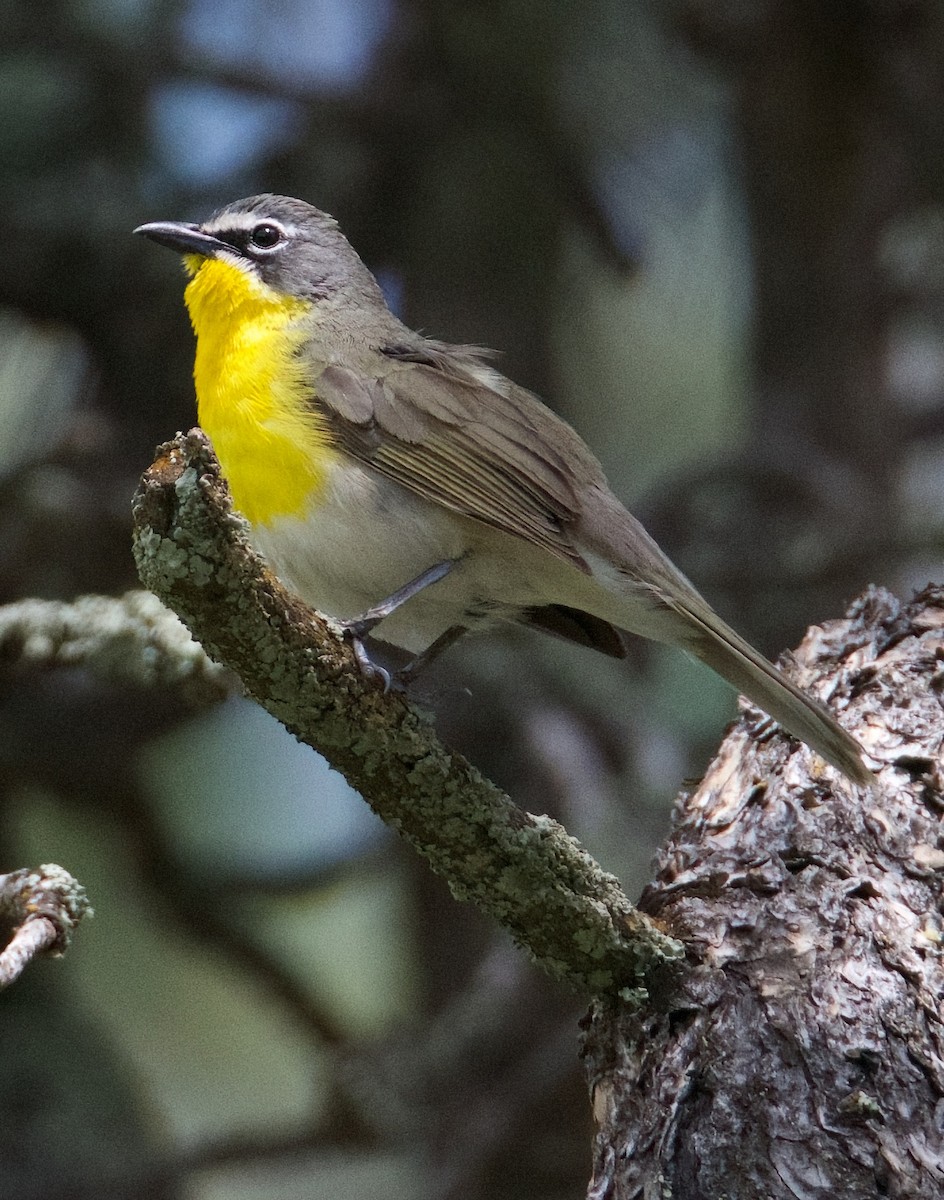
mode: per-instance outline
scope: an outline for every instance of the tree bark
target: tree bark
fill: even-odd
[[[674,830],[658,855],[656,876],[640,905],[686,945],[688,966],[666,990],[638,1009],[600,997],[587,1020],[585,1049],[598,1123],[592,1200],[853,1200],[944,1196],[944,970],[942,966],[942,686],[944,682],[944,589],[929,589],[904,608],[887,592],[869,591],[842,622],[811,630],[796,657],[807,666],[824,657],[844,658],[848,689],[845,722],[885,766],[872,793],[852,788],[836,774],[811,779],[794,757],[765,779],[755,773],[743,727],[730,736],[696,792],[681,798]]]

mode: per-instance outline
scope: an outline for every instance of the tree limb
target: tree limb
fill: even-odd
[[[190,701],[208,703],[221,700],[233,690],[231,676],[209,658],[176,617],[149,591],[131,591],[120,597],[86,595],[69,602],[29,598],[0,607],[0,658],[5,668],[50,669],[61,667],[84,667],[103,680],[140,686],[171,688],[185,692]]]
[[[619,886],[555,821],[523,812],[460,756],[443,748],[425,719],[396,694],[384,694],[358,670],[352,653],[334,626],[287,591],[250,548],[243,519],[235,513],[207,438],[197,429],[161,447],[155,463],[145,474],[134,501],[135,553],[141,580],[179,615],[210,655],[238,673],[249,693],[302,741],[317,749],[363,795],[375,812],[400,832],[448,882],[456,898],[471,900],[500,922],[548,973],[590,993],[640,987],[681,955],[681,946],[631,905]]]

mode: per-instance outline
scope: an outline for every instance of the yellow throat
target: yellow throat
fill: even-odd
[[[184,262],[192,276],[184,295],[197,340],[194,371],[199,423],[211,439],[237,508],[254,524],[266,524],[281,516],[302,516],[324,488],[335,457],[327,433],[310,405],[313,392],[308,366],[297,352],[307,336],[300,320],[310,311],[311,303],[289,296],[282,296],[228,262],[187,255]]]

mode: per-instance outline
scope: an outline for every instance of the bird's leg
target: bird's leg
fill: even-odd
[[[391,684],[390,673],[372,661],[362,640],[383,620],[427,587],[442,580],[460,559],[447,559],[435,564],[356,618],[340,622],[345,636],[351,643],[358,664],[365,676],[378,678],[386,692]],[[457,638],[465,628],[458,626],[448,630],[406,665],[407,679],[411,678],[438,653]],[[397,672],[398,682],[401,673]]]
[[[362,638],[371,632],[383,620],[424,589],[444,578],[459,560],[455,559],[448,559],[435,564],[359,616],[340,623],[351,638]]]
[[[441,634],[424,650],[418,653],[407,663],[395,673],[394,683],[404,688],[410,683],[432,662],[444,651],[452,645],[464,634],[468,631],[467,626],[457,624],[448,628]]]

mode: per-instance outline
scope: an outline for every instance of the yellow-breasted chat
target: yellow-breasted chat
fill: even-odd
[[[200,225],[154,221],[134,231],[181,253],[191,278],[184,294],[197,340],[194,372],[199,421],[214,445],[236,505],[250,522],[253,542],[283,581],[315,608],[348,623],[362,662],[370,667],[361,639],[380,622],[382,638],[415,654],[418,668],[464,633],[484,630],[502,621],[522,622],[616,656],[624,654],[623,630],[687,649],[858,784],[873,781],[856,743],[821,703],[804,693],[723,622],[610,490],[599,463],[575,431],[533,395],[494,370],[480,349],[432,340],[409,329],[388,308],[378,284],[330,216],[297,199],[267,194],[230,203]]]

